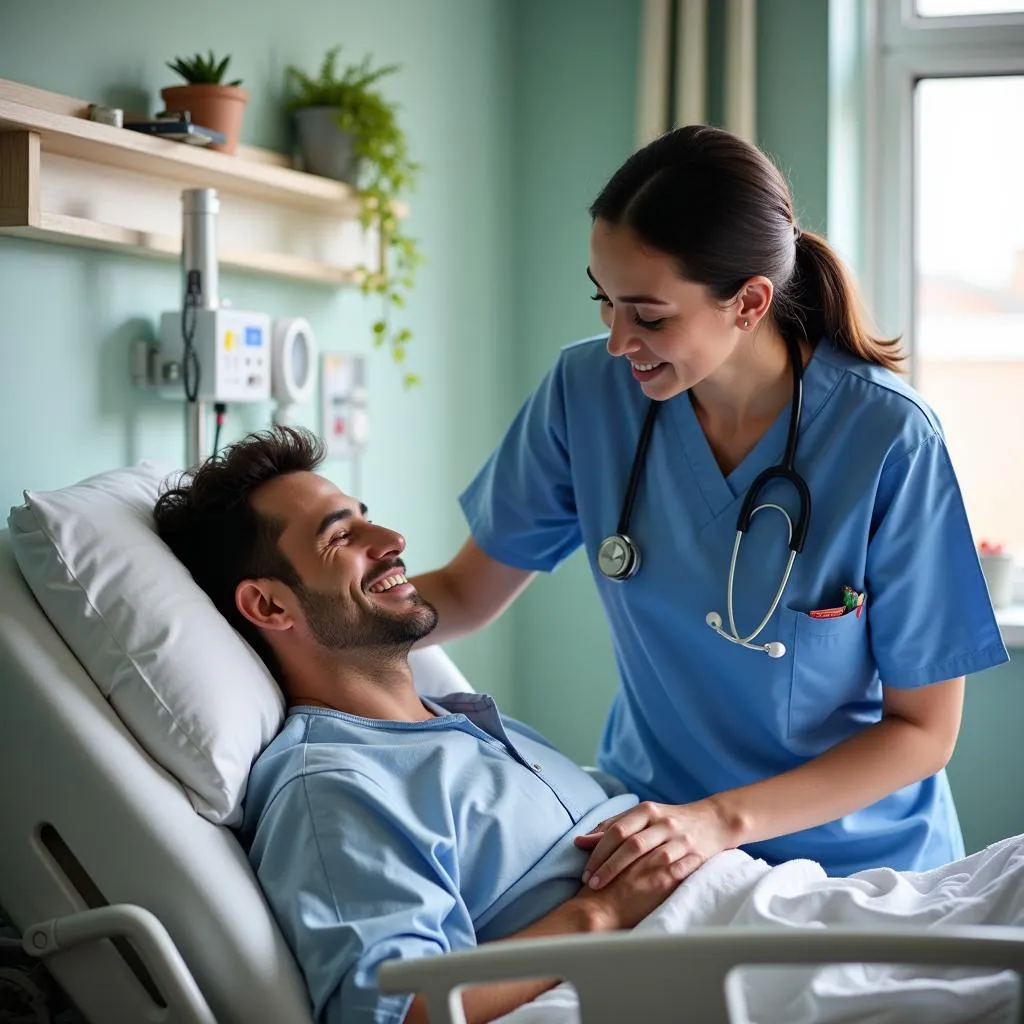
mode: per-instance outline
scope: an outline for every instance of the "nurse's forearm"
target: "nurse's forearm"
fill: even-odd
[[[750,785],[717,794],[710,799],[731,833],[731,847],[759,842],[823,824],[866,807],[901,788],[924,779],[944,767],[952,752],[957,730],[926,725],[895,715],[888,715],[879,722],[796,769]]]
[[[434,607],[438,614],[437,626],[431,633],[417,641],[414,646],[419,647],[448,642],[473,632],[487,623],[476,622],[471,610],[465,607],[458,588],[458,581],[449,574],[446,567],[409,578],[421,598]]]
[[[458,638],[482,628],[500,615],[533,578],[534,573],[506,565],[490,557],[470,537],[449,564],[440,569],[412,577],[410,581],[423,599],[434,606],[438,613],[438,624],[434,630],[415,645],[427,646]]]

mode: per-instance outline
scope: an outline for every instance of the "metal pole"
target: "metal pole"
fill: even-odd
[[[189,272],[198,271],[201,296],[198,308],[209,309],[219,309],[219,270],[217,248],[217,219],[219,212],[219,198],[214,188],[184,190],[182,194],[183,208],[182,260],[183,288],[187,288]]]
[[[186,404],[186,467],[193,470],[208,455],[207,422],[207,403],[200,401]]]
[[[185,189],[182,194],[183,211],[182,234],[182,270],[183,290],[187,291],[190,274],[195,274],[198,279],[199,294],[196,303],[196,310],[216,310],[219,306],[219,269],[217,249],[217,219],[219,212],[219,200],[215,188]],[[207,403],[199,400],[186,403],[186,465],[193,470],[209,454],[207,433],[208,421]]]

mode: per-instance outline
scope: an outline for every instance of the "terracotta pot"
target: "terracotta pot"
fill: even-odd
[[[193,124],[222,132],[226,140],[223,145],[211,144],[210,148],[234,154],[238,143],[248,92],[240,87],[210,84],[197,84],[167,87],[160,92],[167,112],[189,111]]]

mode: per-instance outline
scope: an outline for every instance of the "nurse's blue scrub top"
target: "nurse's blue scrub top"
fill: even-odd
[[[528,570],[551,571],[583,544],[610,624],[620,682],[599,746],[598,763],[643,799],[680,804],[779,774],[820,754],[881,718],[883,687],[919,687],[1007,662],[954,473],[936,414],[899,377],[822,340],[807,366],[796,463],[813,496],[809,531],[782,600],[757,642],[781,640],[788,652],[778,660],[727,642],[705,625],[706,614],[717,609],[727,625],[726,586],[739,506],[757,473],[782,459],[790,415],[788,404],[742,464],[724,477],[685,392],[667,401],[657,417],[629,528],[643,555],[639,573],[625,582],[608,581],[596,568],[596,552],[603,538],[615,530],[647,403],[625,359],[608,356],[603,335],[568,346],[518,413],[500,444],[459,499],[474,539],[485,552],[503,563]],[[963,837],[944,770],[841,819],[746,848],[770,862],[809,857],[837,876],[876,866],[922,871],[964,856]],[[786,523],[776,511],[757,513],[739,551],[734,598],[737,631],[744,637],[761,621],[776,593],[788,555]],[[867,595],[861,615],[814,619],[810,610],[840,606],[844,583]],[[790,487],[773,482],[760,501],[781,503],[796,522],[797,503]]]

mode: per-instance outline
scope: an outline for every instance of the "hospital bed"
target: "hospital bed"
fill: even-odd
[[[141,485],[125,497],[104,484],[61,505],[61,493],[31,496],[38,522],[12,511],[11,530],[0,531],[0,802],[0,902],[22,933],[25,951],[38,958],[92,1024],[155,1021],[183,1024],[311,1024],[310,1004],[302,978],[228,822],[230,814],[187,761],[196,752],[179,742],[180,718],[168,729],[178,746],[167,746],[121,675],[115,682],[96,678],[103,639],[97,631],[124,615],[132,631],[118,643],[137,643],[136,660],[144,659],[153,641],[142,636],[138,619],[158,598],[164,574],[146,565],[145,587],[106,604],[81,605],[90,634],[69,619],[81,587],[116,583],[116,556],[104,552],[104,529],[162,549],[141,513],[160,474],[149,468]],[[603,936],[504,943],[424,960],[384,965],[380,981],[386,992],[421,991],[429,1001],[432,1022],[462,1021],[459,991],[464,984],[519,977],[561,977],[575,985],[585,1024],[633,1019],[644,1022],[745,1020],[733,970],[739,964],[847,961],[912,962],[1024,970],[1024,929],[967,928],[939,933],[712,929],[682,936]],[[470,687],[439,647],[414,653],[414,671],[420,692],[441,693]],[[211,674],[197,692],[217,701],[219,689],[233,682]],[[128,526],[109,518],[104,500],[128,507]],[[123,564],[138,569],[143,548],[128,548]],[[221,775],[238,774],[239,765],[227,757]],[[157,710],[157,729],[169,707],[165,693]],[[262,742],[276,728],[271,707]],[[255,698],[238,706],[239,718],[249,714]],[[194,740],[217,747],[223,736]],[[252,653],[233,633],[243,659]],[[258,754],[259,742],[250,742],[249,759]],[[197,721],[209,709],[190,709]],[[205,638],[211,661],[215,641]]]

